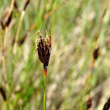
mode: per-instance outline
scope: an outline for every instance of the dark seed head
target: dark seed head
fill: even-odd
[[[89,98],[87,102],[87,110],[92,107],[92,98]]]
[[[103,110],[109,110],[110,106],[110,97],[108,100],[104,105]]]
[[[18,13],[19,11],[17,1],[15,0],[14,3],[14,7],[17,11]]]
[[[6,100],[6,94],[4,89],[2,88],[4,87],[0,87],[0,92],[4,100],[5,102]]]
[[[93,53],[93,58],[96,59],[98,58],[99,52],[99,48],[96,48]]]
[[[27,35],[25,32],[24,35],[23,35],[21,40],[18,41],[18,45],[20,46],[25,42]]]
[[[8,27],[12,19],[12,10],[9,14],[9,11],[6,11],[2,17],[0,22],[3,30],[7,27],[6,26]]]
[[[25,0],[25,4],[23,9],[24,11],[27,7],[30,1],[31,0]]]
[[[8,17],[8,19],[6,23],[6,26],[9,26],[10,23],[12,18],[12,12],[11,12]]]
[[[47,68],[49,61],[50,56],[51,44],[51,35],[49,31],[49,36],[44,38],[45,37],[39,36],[36,42],[37,49],[39,58],[41,62],[42,63],[43,63],[44,68]]]

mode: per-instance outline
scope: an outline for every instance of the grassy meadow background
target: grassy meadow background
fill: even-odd
[[[1,94],[0,95],[0,110],[43,110],[43,70],[42,65],[39,61],[35,45],[35,40],[38,38],[35,34],[36,31],[41,30],[42,32],[42,36],[45,36],[45,31],[49,29],[49,25],[51,25],[52,46],[50,60],[47,72],[47,110],[87,110],[88,100],[91,99],[92,101],[92,105],[91,110],[103,110],[103,106],[110,96],[110,0],[30,0],[28,5],[24,12],[24,17],[22,17],[23,9],[26,0],[16,0],[18,7],[13,7],[12,18],[9,26],[4,29],[3,30],[0,24],[0,87],[3,88],[6,94],[6,99],[5,103]],[[4,13],[9,12],[12,0],[0,0],[0,23]],[[91,70],[91,65],[93,65],[93,51],[98,47],[99,49],[99,55],[98,59],[94,62],[94,66]],[[16,42],[16,52],[14,52],[14,46]],[[3,48],[4,42],[5,40],[5,48]],[[15,43],[16,36],[18,36],[17,40]]]

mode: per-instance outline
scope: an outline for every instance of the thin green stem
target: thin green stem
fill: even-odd
[[[6,108],[4,109],[9,110],[9,106],[7,102],[5,102],[5,106]]]
[[[25,13],[25,10],[23,10],[21,14],[21,15],[18,27],[15,39],[15,41],[13,49],[13,53],[15,54],[17,50],[16,51],[18,38],[19,36],[20,30],[22,23]]]
[[[47,69],[44,69],[44,110],[46,110],[46,77]]]

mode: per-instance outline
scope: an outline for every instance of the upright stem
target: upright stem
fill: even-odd
[[[17,31],[15,38],[15,41],[13,49],[13,53],[15,54],[17,50],[16,51],[18,38],[19,36],[20,30],[22,23],[25,13],[25,10],[23,10],[21,14],[19,23]]]
[[[45,68],[44,71],[44,110],[46,110],[46,78],[47,68]]]
[[[5,102],[5,105],[6,109],[4,110],[9,110],[9,106],[7,102]]]

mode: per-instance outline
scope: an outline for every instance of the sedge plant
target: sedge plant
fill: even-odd
[[[9,110],[9,104],[7,102],[6,92],[3,87],[0,87],[0,93],[3,98],[5,107],[5,110]]]
[[[47,67],[49,63],[50,56],[51,44],[51,32],[49,27],[49,33],[50,34],[46,33],[46,37],[42,37],[41,35],[41,31],[37,31],[37,34],[39,32],[40,33],[39,36],[36,41],[36,47],[38,54],[39,59],[43,65],[44,73],[44,110],[46,110],[46,81],[47,71]]]

